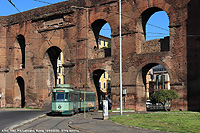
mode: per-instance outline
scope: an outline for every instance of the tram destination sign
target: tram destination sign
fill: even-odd
[[[64,92],[64,90],[56,90],[56,92]]]

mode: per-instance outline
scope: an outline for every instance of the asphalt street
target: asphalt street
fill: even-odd
[[[132,127],[124,126],[115,123],[109,120],[103,120],[102,113],[100,112],[87,112],[85,116],[83,113],[76,114],[72,116],[54,116],[50,115],[39,119],[21,126],[13,129],[14,132],[28,132],[47,133],[66,133],[70,132],[74,133],[78,132],[83,133],[101,133],[105,132],[112,133],[165,133],[167,132],[163,132],[154,130],[150,130]]]
[[[16,110],[18,111],[14,110],[10,109],[11,110],[7,109],[0,109],[0,132],[4,129],[9,128],[11,126],[22,122],[33,118],[47,113],[47,111],[37,110]]]
[[[73,115],[75,116],[47,116],[43,118],[37,120],[14,129],[13,131],[16,132],[47,132],[55,133],[66,132],[79,132],[81,131],[70,127],[70,124],[73,119],[77,117],[77,115]]]

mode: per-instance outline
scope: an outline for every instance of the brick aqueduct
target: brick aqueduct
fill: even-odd
[[[8,16],[0,16],[0,23],[0,79],[1,107],[40,107],[50,106],[51,98],[51,91],[55,85],[56,69],[56,59],[62,50],[66,63],[69,67],[65,67],[65,72],[69,71],[64,81],[69,84],[77,90],[81,90],[85,86],[86,90],[94,91],[98,93],[98,81],[100,76],[104,71],[108,72],[111,78],[111,91],[113,108],[119,107],[119,24],[119,13],[118,0],[71,0],[47,6]],[[123,88],[127,89],[127,99],[126,108],[142,111],[146,110],[146,101],[145,80],[144,76],[151,67],[160,64],[167,70],[170,76],[170,81],[171,89],[175,90],[179,95],[179,99],[173,101],[172,110],[200,110],[200,87],[198,86],[200,82],[200,25],[199,9],[200,1],[198,0],[122,0],[122,33],[123,75]],[[145,41],[145,26],[150,16],[158,11],[165,11],[168,15],[170,23],[169,26],[170,36],[163,39],[158,40]],[[104,50],[98,49],[97,43],[99,32],[102,27],[105,23],[109,23],[111,30],[111,56],[105,56]]]

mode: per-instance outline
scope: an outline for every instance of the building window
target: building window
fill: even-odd
[[[104,90],[106,86],[106,85],[104,81]]]
[[[104,72],[104,79],[106,79],[106,74]]]
[[[161,75],[161,79],[162,89],[165,89],[165,82],[164,84],[165,80],[165,75]]]
[[[98,40],[98,45],[101,46],[101,39]]]
[[[104,41],[104,47],[106,47],[106,41]]]
[[[61,78],[59,78],[59,84],[61,84]]]
[[[62,66],[59,66],[59,72],[57,73],[61,73]]]
[[[159,75],[156,75],[156,89],[159,89]]]

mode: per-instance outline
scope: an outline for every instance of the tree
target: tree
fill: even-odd
[[[161,103],[164,109],[167,111],[166,107],[165,106],[165,105],[167,101],[170,102],[173,100],[171,99],[177,99],[178,98],[178,94],[173,90],[162,90],[164,89],[160,90],[156,92],[152,95],[151,99],[150,99],[153,104],[157,103]]]

